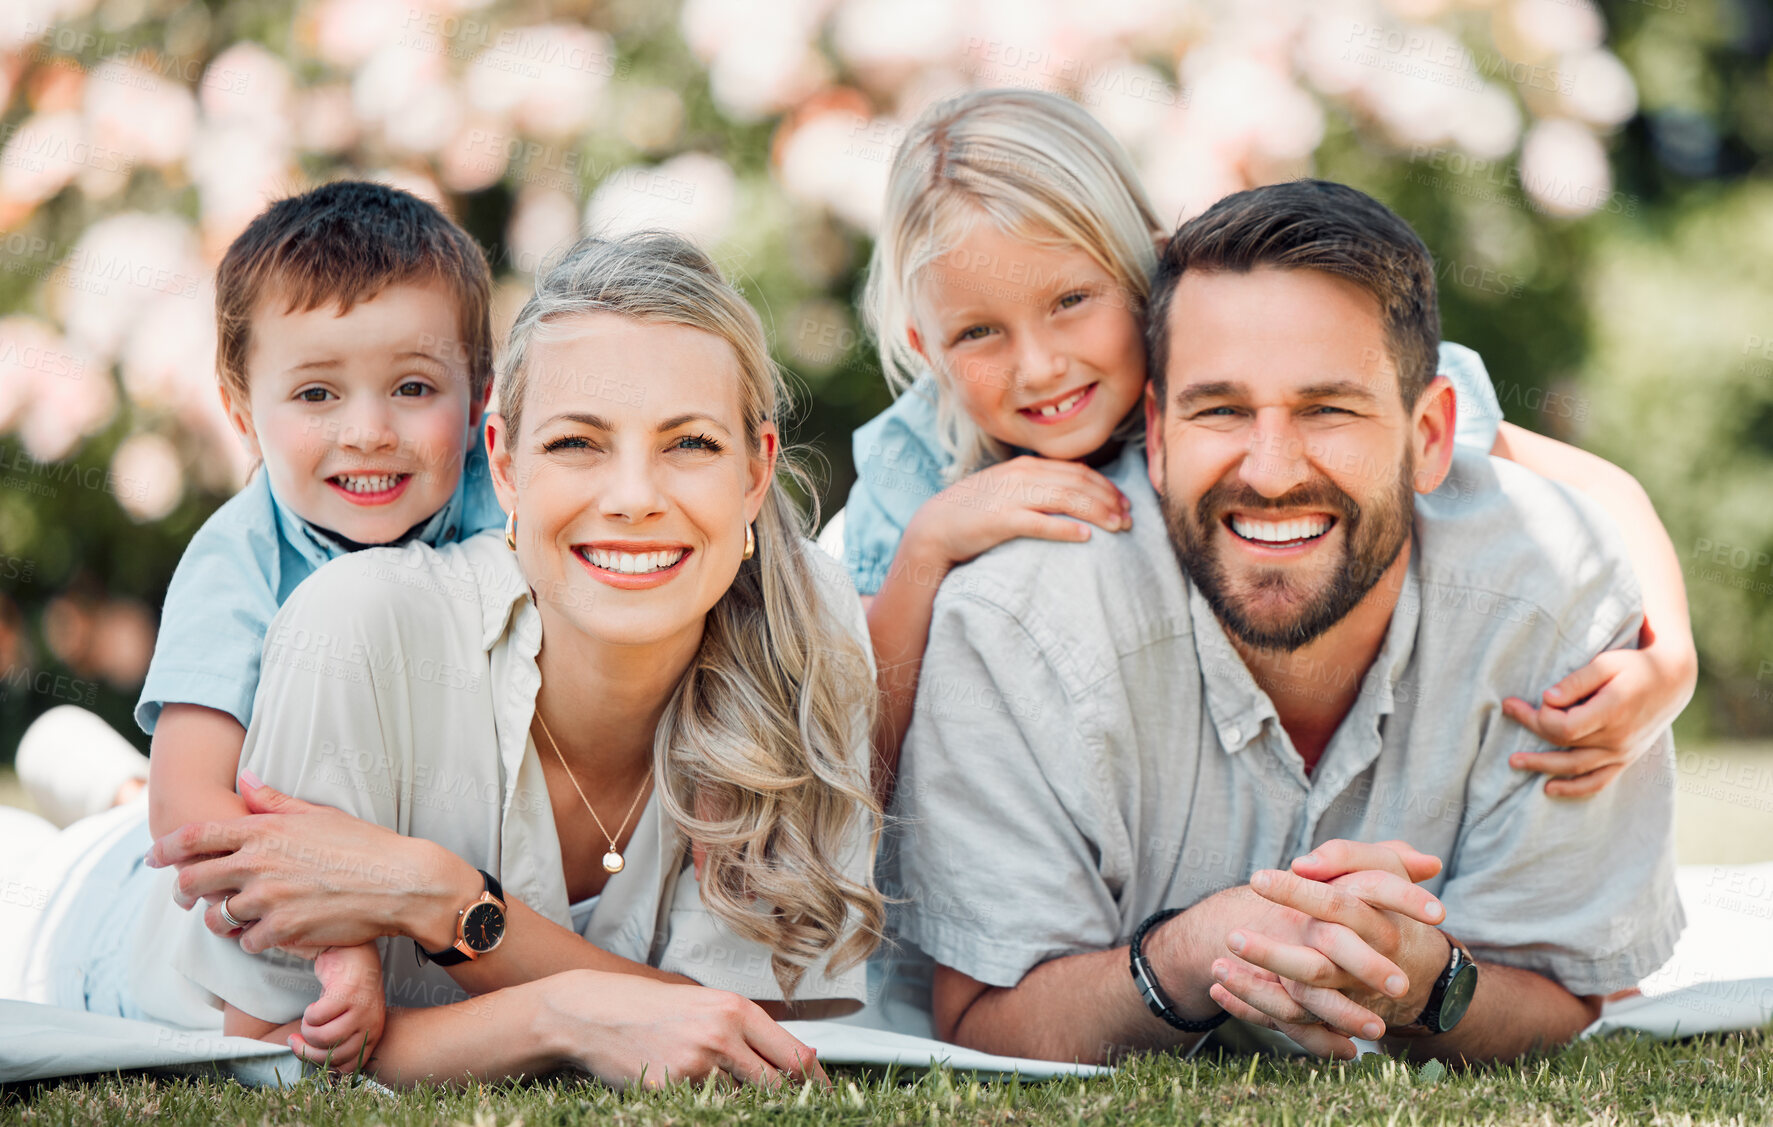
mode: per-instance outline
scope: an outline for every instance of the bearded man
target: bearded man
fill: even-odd
[[[1602,996],[1633,985],[1667,960],[1684,921],[1673,883],[1671,741],[1668,734],[1596,798],[1558,801],[1509,757],[1548,746],[1503,715],[1502,701],[1554,682],[1605,650],[1635,645],[1642,617],[1637,584],[1609,519],[1576,493],[1498,459],[1454,450],[1455,392],[1434,369],[1439,330],[1432,259],[1406,223],[1372,198],[1342,185],[1302,180],[1234,194],[1179,229],[1163,255],[1149,308],[1147,442],[1103,470],[1132,500],[1133,530],[1076,544],[1015,540],[950,573],[940,590],[898,784],[900,933],[934,958],[934,1025],[942,1037],[989,1052],[1100,1063],[1130,1051],[1191,1046],[1205,1033],[1284,1036],[1314,1054],[1352,1056],[1356,1037],[1417,1057],[1499,1059],[1568,1040],[1596,1018]]]

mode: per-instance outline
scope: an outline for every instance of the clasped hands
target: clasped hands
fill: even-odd
[[[1349,1060],[1357,1054],[1351,1038],[1379,1039],[1389,1027],[1410,1025],[1419,1017],[1451,951],[1447,939],[1436,929],[1446,916],[1443,905],[1418,883],[1439,873],[1442,862],[1400,841],[1365,843],[1333,839],[1283,869],[1253,873],[1248,890],[1230,890],[1233,900],[1221,950],[1211,950],[1211,999],[1236,1018],[1280,1031],[1317,1055]]]

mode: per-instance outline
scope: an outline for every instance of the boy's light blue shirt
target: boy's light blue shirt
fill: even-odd
[[[140,728],[152,735],[164,704],[197,704],[233,715],[244,727],[249,726],[267,628],[281,605],[302,581],[326,562],[350,550],[280,504],[262,467],[239,493],[215,512],[196,533],[178,565],[166,596],[153,658],[134,714]],[[466,457],[461,481],[448,502],[424,524],[414,538],[435,547],[504,525],[505,517],[491,483],[482,430],[475,430],[477,442]]]
[[[844,562],[859,593],[866,596],[878,593],[910,518],[924,502],[946,487],[944,472],[951,461],[939,443],[936,419],[936,388],[933,376],[926,373],[891,406],[854,432],[853,453],[857,476],[844,509]],[[1457,443],[1487,452],[1493,447],[1504,415],[1482,359],[1475,351],[1454,342],[1441,342],[1438,373],[1449,378],[1457,391]]]

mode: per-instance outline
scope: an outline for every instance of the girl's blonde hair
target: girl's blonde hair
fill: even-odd
[[[813,961],[829,953],[833,972],[863,961],[878,943],[885,915],[869,866],[858,880],[845,874],[861,822],[870,860],[880,831],[880,812],[868,780],[868,745],[876,689],[867,658],[817,577],[807,522],[779,479],[786,474],[816,497],[804,472],[784,455],[754,525],[757,550],[709,613],[699,650],[666,707],[653,740],[655,768],[665,809],[692,841],[706,848],[699,884],[705,906],[738,934],[772,948],[772,968],[787,997]],[[674,233],[645,232],[617,239],[583,238],[544,272],[513,326],[501,370],[499,402],[512,434],[518,434],[532,344],[547,323],[585,313],[611,312],[643,322],[685,326],[715,335],[730,345],[738,362],[746,445],[753,458],[763,457],[761,429],[786,403],[783,385],[756,312],[698,248]]]
[[[869,268],[863,302],[865,321],[877,340],[883,372],[896,393],[906,390],[926,367],[935,369],[939,440],[953,461],[948,473],[951,481],[1005,458],[1009,451],[975,424],[952,393],[950,373],[926,362],[911,346],[906,330],[919,319],[918,281],[925,267],[955,248],[981,216],[1004,232],[1039,244],[1080,248],[1112,276],[1142,315],[1156,261],[1155,240],[1165,233],[1124,148],[1086,110],[1060,95],[1030,90],[985,90],[970,92],[932,107],[912,126],[892,165],[884,218]]]

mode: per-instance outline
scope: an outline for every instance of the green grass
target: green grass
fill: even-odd
[[[383,1094],[309,1079],[287,1090],[245,1090],[230,1082],[118,1076],[12,1088],[0,1095],[0,1122],[40,1124],[315,1124],[390,1125],[447,1123],[491,1127],[608,1123],[632,1127],[689,1127],[720,1123],[820,1124],[882,1123],[1077,1124],[1369,1124],[1765,1124],[1773,1122],[1773,1038],[1755,1033],[1668,1044],[1614,1037],[1520,1064],[1450,1073],[1371,1057],[1352,1065],[1247,1058],[1199,1062],[1160,1057],[1137,1060],[1110,1077],[1031,1084],[974,1082],[968,1075],[936,1071],[914,1077],[838,1070],[831,1090],[793,1089],[778,1094],[689,1086],[663,1092],[623,1095],[581,1079]]]

